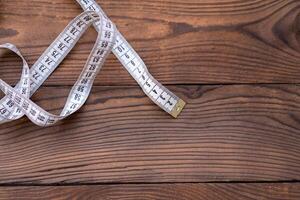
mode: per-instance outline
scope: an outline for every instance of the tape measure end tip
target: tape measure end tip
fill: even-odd
[[[185,106],[186,104],[186,102],[181,99],[180,99],[175,106],[172,111],[171,114],[174,118],[177,118]]]

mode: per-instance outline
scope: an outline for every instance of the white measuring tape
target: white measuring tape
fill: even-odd
[[[179,98],[153,78],[142,60],[117,29],[116,27],[109,19],[98,4],[93,0],[77,0],[84,12],[71,21],[64,30],[46,50],[30,69],[26,61],[18,49],[12,44],[7,43],[0,46],[0,48],[5,48],[10,50],[20,56],[23,62],[23,68],[21,78],[18,84],[13,88],[4,81],[0,79],[0,89],[4,92],[6,96],[0,100],[0,123],[3,123],[18,119],[25,115],[35,124],[41,126],[50,126],[76,112],[85,102],[91,90],[94,80],[99,72],[111,50],[129,73],[136,81],[151,100],[168,113],[176,118],[185,106],[185,102]],[[63,110],[60,115],[54,115],[46,111],[29,99],[58,66],[74,46],[82,35],[92,24],[98,32],[98,36],[94,46],[80,75],[70,92]]]

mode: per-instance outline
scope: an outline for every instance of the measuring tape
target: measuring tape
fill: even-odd
[[[0,79],[0,89],[7,95],[0,100],[0,123],[3,123],[18,119],[25,115],[34,123],[39,126],[50,126],[74,113],[84,104],[88,97],[95,79],[103,65],[108,55],[112,52],[118,59],[129,73],[136,81],[140,86],[146,95],[156,104],[169,114],[176,118],[185,106],[185,102],[159,83],[149,72],[144,62],[117,29],[97,3],[93,0],[76,0],[85,11],[72,20],[40,57],[30,69],[26,61],[15,45],[9,43],[0,45],[0,48],[10,49],[21,58],[23,62],[23,67],[21,77],[19,83],[13,88],[4,81]],[[82,71],[79,77],[70,92],[64,107],[60,115],[54,115],[48,112],[29,99],[58,66],[72,49],[83,34],[92,24],[98,32],[97,39]]]

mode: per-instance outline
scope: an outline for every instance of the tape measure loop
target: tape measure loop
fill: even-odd
[[[23,68],[21,78],[19,82],[14,88],[8,85],[7,83],[0,79],[0,89],[7,95],[0,100],[0,123],[11,121],[20,118],[25,114],[32,122],[39,126],[50,126],[76,112],[85,102],[88,97],[95,79],[97,75],[100,71],[108,55],[112,51],[128,72],[137,82],[148,97],[161,108],[171,115],[176,118],[185,106],[185,102],[178,97],[158,82],[149,72],[144,62],[117,29],[115,25],[107,16],[98,4],[93,0],[76,0],[85,11],[72,20],[40,57],[30,69],[25,59],[15,45],[9,43],[0,45],[0,48],[6,48],[16,53],[23,60]],[[30,100],[30,96],[38,89],[59,65],[66,56],[73,48],[87,28],[93,24],[98,33],[98,37],[83,69],[76,82],[73,86],[63,109],[60,115],[54,115],[46,111]]]

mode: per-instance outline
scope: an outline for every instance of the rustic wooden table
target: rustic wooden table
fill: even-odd
[[[163,0],[97,0],[103,8],[145,61],[154,76],[189,103],[177,121],[152,104],[112,54],[108,60],[96,81],[88,101],[78,113],[50,128],[41,128],[34,125],[26,118],[0,126],[0,199],[183,199],[210,199],[214,200],[251,199],[300,199],[300,84],[300,31],[300,0],[175,0],[171,1]],[[70,20],[82,11],[74,0],[0,0],[0,43],[11,42],[19,47],[31,65],[63,29]],[[68,92],[81,70],[96,38],[96,31],[91,28],[59,68],[32,99],[50,112],[59,113],[66,99]],[[14,85],[20,77],[21,65],[14,55],[0,51],[0,77]]]

